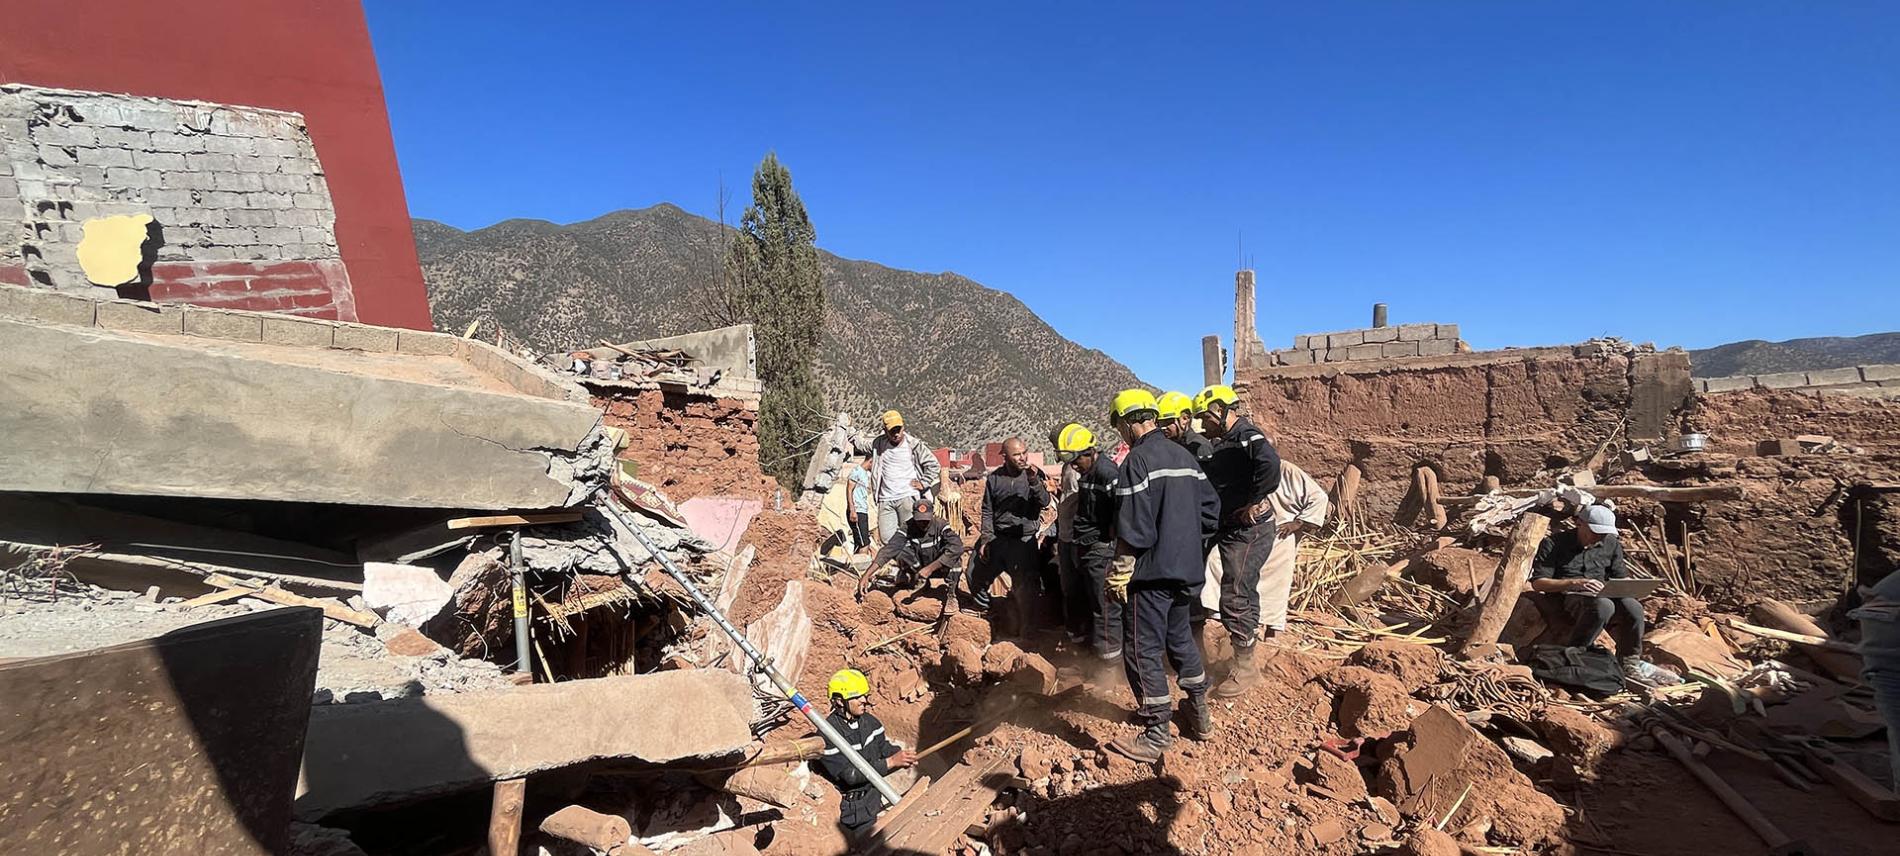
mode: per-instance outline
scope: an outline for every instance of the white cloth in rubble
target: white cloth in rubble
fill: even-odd
[[[1272,551],[1262,568],[1257,590],[1260,595],[1260,626],[1276,630],[1285,630],[1291,587],[1295,575],[1298,546],[1303,534],[1276,538]],[[1329,500],[1323,487],[1309,474],[1292,463],[1282,460],[1281,486],[1272,496],[1276,525],[1283,525],[1297,520],[1318,527],[1324,525],[1329,508]],[[1203,588],[1202,605],[1210,611],[1218,611],[1222,570],[1218,550],[1211,551],[1206,563],[1207,583]]]

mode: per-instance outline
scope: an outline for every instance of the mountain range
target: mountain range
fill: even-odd
[[[1018,299],[954,273],[920,273],[821,253],[827,303],[817,372],[829,404],[865,425],[884,409],[902,410],[916,434],[934,445],[966,448],[1018,434],[1040,448],[1050,427],[1072,420],[1097,423],[1114,391],[1141,384],[1130,369],[1098,350],[1085,348],[1061,336]],[[508,220],[471,232],[422,218],[412,224],[435,322],[441,330],[458,332],[479,318],[544,353],[684,333],[709,326],[698,307],[720,260],[722,226],[668,203],[564,225],[538,220]]]
[[[1716,377],[1849,367],[1861,365],[1900,363],[1900,333],[1890,332],[1850,337],[1825,337],[1794,339],[1780,342],[1745,340],[1690,352],[1694,375],[1701,377]]]

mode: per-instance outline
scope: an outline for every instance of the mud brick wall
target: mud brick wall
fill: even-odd
[[[1594,345],[1463,354],[1437,360],[1412,359],[1252,370],[1235,379],[1248,409],[1285,456],[1330,484],[1347,463],[1357,462],[1365,472],[1361,501],[1373,516],[1390,515],[1408,489],[1413,469],[1422,463],[1435,469],[1447,494],[1467,493],[1492,474],[1506,485],[1522,484],[1547,466],[1586,459],[1628,419],[1661,429],[1692,394],[1687,356],[1679,352],[1624,352]]]
[[[6,85],[0,87],[0,281],[76,292],[93,291],[75,256],[87,220],[108,216],[149,213],[155,220],[149,270],[138,284],[120,287],[121,296],[224,308],[270,311],[341,320],[357,320],[353,294],[334,234],[335,214],[322,167],[300,114],[198,102]]]
[[[595,404],[603,410],[605,424],[627,430],[632,441],[619,457],[634,462],[638,478],[661,488],[676,502],[702,495],[732,495],[771,501],[777,483],[763,474],[758,464],[757,400],[660,389],[630,390],[588,384]]]

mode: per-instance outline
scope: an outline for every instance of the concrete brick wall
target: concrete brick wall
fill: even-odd
[[[1900,395],[1900,365],[1880,364],[1864,366],[1796,372],[1790,372],[1695,379],[1699,392],[1713,394],[1756,389],[1892,389]]]
[[[1447,356],[1462,351],[1457,324],[1417,323],[1295,336],[1293,348],[1265,352],[1264,361],[1252,363],[1250,367],[1293,366],[1323,363],[1402,358]]]
[[[344,320],[356,319],[353,295],[335,237],[335,213],[320,161],[300,115],[268,109],[0,84],[0,281],[77,292],[93,290],[75,256],[87,220],[108,216],[149,213],[156,221],[148,274],[120,293],[154,300],[278,312]]]

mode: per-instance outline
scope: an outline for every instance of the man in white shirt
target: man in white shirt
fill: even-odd
[[[902,520],[908,519],[911,506],[918,497],[927,497],[939,480],[940,466],[928,444],[908,433],[902,416],[898,411],[888,410],[880,417],[885,430],[872,444],[872,492],[877,508],[877,522],[880,542],[888,542],[896,532]]]

